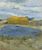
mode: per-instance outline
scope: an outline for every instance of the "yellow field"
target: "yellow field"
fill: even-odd
[[[12,39],[6,38],[0,38],[0,50],[41,50],[42,48],[42,38],[41,37],[35,38],[37,39],[28,38],[22,37],[24,38],[10,38]]]

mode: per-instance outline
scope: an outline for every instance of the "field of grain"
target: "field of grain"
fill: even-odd
[[[1,35],[3,36],[0,35],[0,50],[42,50],[42,33],[41,31],[38,35],[37,34],[35,38],[34,38],[30,36],[24,37],[26,36],[20,37],[16,37],[12,36],[14,37],[7,36],[3,35],[5,36]],[[17,29],[15,28],[20,28],[21,30],[22,31],[22,29],[19,27],[21,26],[23,29],[25,27],[25,29],[27,28],[40,29],[42,32],[41,25],[40,27],[30,26],[26,25],[28,26],[24,25],[23,27],[23,25],[14,25],[17,27],[13,27],[13,26],[12,24],[11,28],[9,24],[8,27],[6,24],[7,27],[6,26],[3,30],[2,27],[3,28],[5,25],[2,25],[1,24],[0,29],[2,29],[2,30],[0,31],[4,31],[10,29],[13,30],[13,28]],[[25,30],[26,31],[28,32],[29,31]],[[7,29],[5,28],[9,28]],[[8,30],[8,32],[9,32],[9,31]],[[14,32],[13,31],[13,33],[14,33]],[[35,31],[35,33],[36,33],[36,32]],[[0,32],[0,34],[1,34],[1,33]],[[8,34],[8,33],[7,32],[7,34]]]
[[[12,37],[8,37],[0,36],[0,50],[42,50],[42,37],[41,36],[37,36],[39,37],[32,39],[34,38],[29,37],[25,37],[17,38],[19,37],[14,38]]]

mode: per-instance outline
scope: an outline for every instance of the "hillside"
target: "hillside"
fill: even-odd
[[[7,19],[9,25],[10,24],[24,24],[25,25],[29,23],[29,19],[25,17],[22,17],[12,16]]]
[[[33,21],[30,21],[29,24],[35,26],[42,26],[42,20],[37,20]]]

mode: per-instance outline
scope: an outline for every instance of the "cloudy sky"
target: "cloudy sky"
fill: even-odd
[[[0,0],[0,18],[7,18],[8,15],[12,15],[23,16],[35,17],[37,19],[42,18],[42,0]],[[3,15],[3,16],[2,17],[2,15]]]

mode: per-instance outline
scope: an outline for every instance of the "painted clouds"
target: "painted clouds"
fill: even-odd
[[[15,14],[19,16],[26,16],[39,18],[37,17],[41,18],[40,17],[42,18],[42,0],[0,0],[0,9],[1,13],[0,14],[4,13],[3,12],[7,14],[9,13],[10,15],[13,14],[14,15]]]

